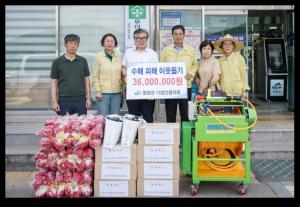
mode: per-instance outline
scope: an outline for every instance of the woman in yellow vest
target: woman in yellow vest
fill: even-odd
[[[122,85],[122,81],[121,68],[122,59],[121,55],[118,51],[114,50],[118,43],[116,37],[112,33],[108,33],[103,36],[101,40],[101,44],[104,48],[104,51],[99,52],[94,59],[92,77],[92,87],[96,94],[96,99],[98,114],[105,116],[109,114],[119,114],[120,110],[121,93]]]
[[[221,57],[219,59],[221,67],[221,78],[220,76],[221,89],[226,92],[227,96],[231,96],[245,98],[247,94],[247,90],[249,90],[246,72],[245,58],[241,55],[240,50],[243,49],[243,43],[232,37],[232,36],[228,34],[214,43],[215,49],[225,54]]]

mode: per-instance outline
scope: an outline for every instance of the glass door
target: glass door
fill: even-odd
[[[231,15],[223,14],[221,15],[206,15],[205,18],[205,38],[214,42],[218,40],[221,37],[226,36],[224,35],[229,34],[231,35],[237,39],[243,42],[245,47],[242,51],[242,55],[247,58],[247,53],[248,53],[247,49],[248,45],[247,38],[247,16],[245,15]],[[248,62],[246,59],[246,63]],[[218,57],[217,53],[216,54]]]
[[[235,12],[231,12],[229,9],[228,14],[217,14],[217,11],[213,11],[205,12],[205,39],[211,40],[213,42],[217,41],[221,37],[226,36],[224,35],[229,34],[240,41],[244,42],[244,47],[241,52],[245,59],[246,66],[246,70],[248,85],[252,82],[248,80],[251,75],[251,70],[249,70],[248,54],[249,52],[248,42],[247,11],[242,11],[236,10]],[[220,53],[214,50],[214,56],[218,58],[223,54]]]

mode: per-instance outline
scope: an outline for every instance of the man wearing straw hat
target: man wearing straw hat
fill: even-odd
[[[225,55],[219,58],[222,73],[220,79],[221,88],[226,92],[227,96],[239,96],[242,98],[246,98],[247,92],[249,89],[246,73],[246,69],[244,57],[241,55],[240,51],[244,46],[242,42],[232,37],[231,35],[227,34],[214,43],[214,48]]]

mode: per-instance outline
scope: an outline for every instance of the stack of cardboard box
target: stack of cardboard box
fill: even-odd
[[[138,133],[138,169],[137,192],[137,196],[158,197],[168,197],[179,196],[179,155],[180,133],[180,123],[149,123],[140,126]]]
[[[95,163],[94,186],[94,197],[136,197],[136,190],[137,168],[137,144],[134,144],[130,147],[123,147],[119,144],[111,148],[104,148],[102,145],[96,149],[95,154]]]

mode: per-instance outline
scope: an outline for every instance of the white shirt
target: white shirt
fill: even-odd
[[[158,54],[153,50],[150,48],[146,47],[144,51],[135,50],[137,49],[135,48],[131,48],[127,49],[123,57],[122,65],[126,67],[127,69],[131,64],[136,63],[149,62],[159,62],[158,58]]]

